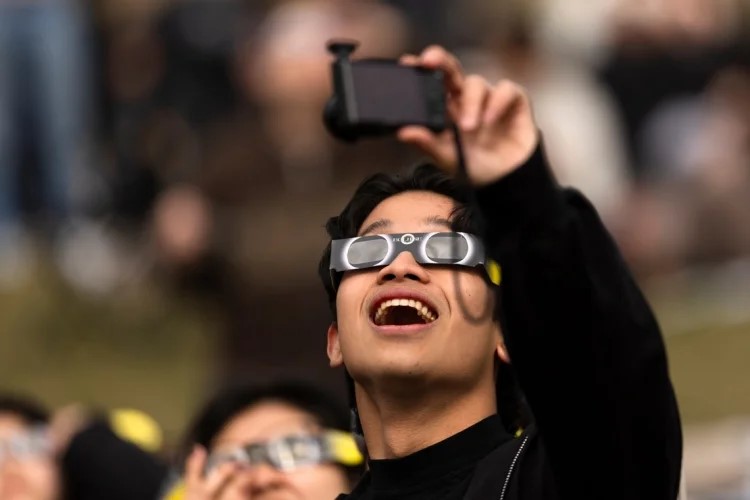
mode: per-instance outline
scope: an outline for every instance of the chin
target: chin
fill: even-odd
[[[425,364],[423,359],[415,356],[405,356],[401,353],[395,353],[391,356],[386,352],[382,352],[377,356],[371,356],[363,363],[345,363],[349,374],[357,381],[366,385],[370,382],[379,385],[385,382],[390,383],[399,383],[427,378],[430,372],[429,367]]]
[[[424,381],[430,378],[431,371],[429,365],[425,363],[423,359],[410,359],[399,358],[395,359],[390,359],[379,367],[376,372],[376,378],[382,381],[394,382],[395,383],[399,382],[404,383],[409,382]]]

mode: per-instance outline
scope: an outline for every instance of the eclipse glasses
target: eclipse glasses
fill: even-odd
[[[281,471],[288,471],[301,467],[325,463],[335,463],[347,466],[355,466],[361,464],[364,459],[358,448],[354,439],[350,434],[342,431],[330,430],[316,435],[291,435],[261,443],[253,443],[237,447],[231,450],[214,452],[209,455],[205,470],[206,474],[223,464],[229,462],[236,462],[250,467],[265,464],[269,465]]]
[[[477,236],[462,232],[433,232],[425,233],[376,234],[345,239],[331,240],[330,270],[333,287],[337,288],[342,273],[346,271],[361,270],[385,266],[391,263],[404,251],[410,252],[417,263],[425,265],[448,265],[472,268],[483,267],[489,282],[499,286],[501,279],[500,265],[496,262],[486,257],[483,243]]]
[[[45,426],[35,427],[28,431],[21,432],[0,441],[0,463],[11,458],[21,461],[36,458],[47,455],[52,452],[52,446]]]

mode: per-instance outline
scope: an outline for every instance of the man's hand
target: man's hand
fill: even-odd
[[[493,86],[479,75],[464,75],[458,59],[441,47],[431,46],[423,51],[421,55],[404,55],[399,62],[403,64],[442,70],[445,75],[449,117],[458,127],[463,145],[469,180],[477,187],[492,183],[519,167],[531,156],[539,141],[539,133],[533,117],[528,97],[522,88],[509,80],[504,80]],[[401,141],[415,145],[431,156],[438,165],[452,173],[457,167],[457,157],[453,134],[451,129],[437,135],[422,126],[407,126],[398,131],[398,137]]]
[[[52,443],[54,453],[59,456],[64,455],[75,436],[91,424],[93,418],[89,410],[83,404],[73,403],[56,410],[51,419],[49,427],[49,432]]]
[[[185,500],[219,500],[236,477],[236,473],[238,469],[237,463],[229,462],[222,464],[214,469],[206,476],[204,476],[204,470],[207,459],[207,451],[202,447],[197,445],[186,461],[185,482]]]

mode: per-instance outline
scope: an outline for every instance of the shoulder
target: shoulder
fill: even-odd
[[[532,493],[531,498],[556,498],[552,496],[535,496],[538,490],[546,490],[552,484],[549,480],[543,442],[537,431],[536,426],[532,424],[523,434],[499,446],[479,462],[473,479],[465,498],[472,499],[499,498],[503,495],[507,499],[516,498],[521,488],[525,491]]]

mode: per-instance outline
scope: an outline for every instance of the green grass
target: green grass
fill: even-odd
[[[684,421],[688,423],[702,422],[740,414],[750,414],[750,364],[747,359],[750,352],[750,323],[734,326],[718,327],[684,334],[668,338],[667,342],[671,373]]]
[[[53,279],[42,277],[26,288],[0,300],[0,388],[31,393],[53,407],[77,401],[105,408],[136,407],[149,413],[161,423],[168,439],[174,439],[182,430],[186,416],[191,413],[209,380],[216,333],[211,326],[210,313],[187,299],[179,299],[147,287],[105,301],[77,295]]]

